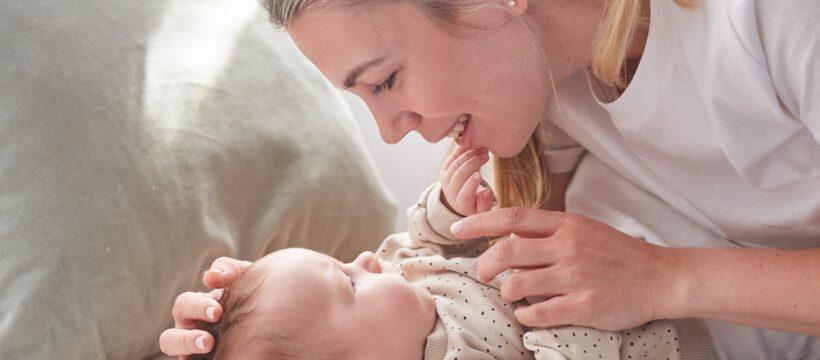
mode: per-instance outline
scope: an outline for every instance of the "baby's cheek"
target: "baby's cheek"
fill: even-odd
[[[386,281],[379,285],[379,289],[383,297],[390,300],[390,303],[395,304],[396,307],[403,306],[411,306],[418,301],[418,291],[412,284],[397,276]]]

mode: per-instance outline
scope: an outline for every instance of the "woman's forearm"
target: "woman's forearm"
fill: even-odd
[[[717,319],[740,324],[820,336],[820,249],[797,250],[763,249],[718,249],[678,248],[672,249],[675,265],[673,290],[668,293],[674,298],[665,302],[668,307],[658,315],[673,318],[696,317]]]

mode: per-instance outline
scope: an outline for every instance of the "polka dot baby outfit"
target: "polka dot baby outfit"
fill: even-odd
[[[507,274],[502,274],[487,285],[475,279],[477,257],[489,247],[487,239],[457,240],[448,227],[461,218],[441,204],[439,184],[435,184],[426,190],[417,204],[408,209],[409,232],[390,236],[385,240],[377,251],[377,256],[400,267],[410,281],[425,287],[434,297],[438,319],[434,331],[428,336],[424,359],[667,359],[680,360],[678,332],[670,321],[654,321],[628,331],[612,332],[573,326],[550,329],[527,329],[516,320],[513,313],[514,305],[501,299],[499,287]]]

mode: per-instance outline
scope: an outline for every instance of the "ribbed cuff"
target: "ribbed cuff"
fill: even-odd
[[[427,209],[427,220],[433,230],[439,235],[451,241],[458,241],[458,239],[454,236],[450,230],[451,225],[463,219],[463,217],[453,212],[442,202],[441,193],[441,186],[439,182],[433,185],[428,194],[426,205]]]
[[[428,335],[425,347],[424,360],[442,360],[446,357],[448,343],[446,331],[445,330],[443,324],[440,319],[436,319],[436,324],[430,335]]]

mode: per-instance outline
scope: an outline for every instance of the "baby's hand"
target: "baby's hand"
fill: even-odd
[[[460,146],[450,155],[443,165],[440,176],[442,191],[442,201],[448,208],[462,216],[468,216],[491,210],[494,203],[494,196],[492,191],[483,180],[479,170],[489,159],[488,149],[474,149],[466,151]]]

